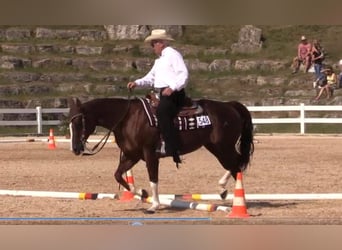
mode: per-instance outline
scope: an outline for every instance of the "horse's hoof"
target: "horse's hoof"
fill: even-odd
[[[228,192],[226,189],[225,191],[221,192],[220,195],[221,199],[224,200],[226,199]]]
[[[155,210],[145,210],[144,213],[147,214],[154,214],[155,212]]]
[[[149,196],[147,191],[145,189],[141,189],[141,198],[144,199],[148,198],[148,196]]]

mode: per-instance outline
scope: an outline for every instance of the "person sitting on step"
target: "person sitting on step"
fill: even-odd
[[[303,64],[305,74],[310,69],[311,65],[311,50],[312,46],[311,43],[308,42],[306,37],[302,35],[301,40],[297,47],[297,55],[293,60],[292,66],[293,70],[292,74],[297,73],[299,70],[301,64]]]
[[[325,75],[325,78],[324,83],[321,87],[321,88],[317,96],[316,95],[315,101],[318,101],[324,92],[326,92],[327,99],[329,99],[333,94],[333,92],[337,85],[337,77],[333,70],[333,69],[331,66],[327,66],[326,68],[322,70]]]

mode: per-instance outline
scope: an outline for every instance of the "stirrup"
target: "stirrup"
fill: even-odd
[[[163,141],[162,140],[160,148],[158,148],[156,149],[156,153],[160,153],[162,155],[166,155],[165,142]]]

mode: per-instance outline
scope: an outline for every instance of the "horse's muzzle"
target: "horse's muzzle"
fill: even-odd
[[[82,143],[78,143],[77,145],[73,145],[72,150],[75,155],[79,155],[83,153],[84,151],[84,147]]]

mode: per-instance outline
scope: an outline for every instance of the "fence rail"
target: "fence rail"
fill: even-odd
[[[342,123],[342,113],[340,118],[311,118],[313,117],[307,118],[305,114],[309,111],[342,111],[342,105],[326,106],[313,105],[307,106],[302,103],[300,105],[286,106],[251,106],[247,107],[249,111],[254,112],[262,112],[299,111],[299,117],[287,118],[253,118],[253,124],[300,124],[300,134],[305,134],[305,125],[310,123],[323,124],[337,124]],[[59,125],[63,122],[59,120],[43,120],[43,114],[67,114],[70,110],[67,108],[43,108],[39,106],[34,109],[0,109],[0,114],[36,114],[36,120],[30,120],[10,121],[0,120],[0,126],[37,126],[37,134],[42,134],[42,129],[44,125]]]
[[[50,108],[46,109],[39,106],[34,109],[0,109],[0,114],[35,114],[37,119],[33,120],[0,120],[0,126],[37,126],[37,134],[42,134],[43,129],[43,125],[59,125],[63,122],[60,120],[43,120],[43,114],[66,114],[69,112],[69,108]]]
[[[299,111],[299,117],[293,118],[253,118],[253,124],[283,124],[287,123],[298,124],[300,125],[300,134],[305,134],[305,125],[308,124],[337,124],[342,123],[342,118],[306,118],[306,111],[342,111],[342,105],[327,106],[315,105],[310,106],[306,106],[302,103],[296,106],[295,105],[291,106],[261,106],[247,107],[249,111],[258,112],[264,112],[269,111],[267,112],[280,111]]]

